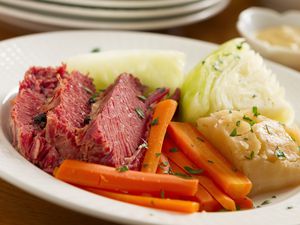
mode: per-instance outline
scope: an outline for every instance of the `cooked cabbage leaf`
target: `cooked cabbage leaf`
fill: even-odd
[[[182,88],[181,108],[180,106],[182,118],[186,121],[195,122],[198,118],[223,109],[235,109],[237,110],[250,109],[254,106],[258,107],[259,112],[269,118],[285,123],[293,122],[294,114],[293,109],[285,99],[284,89],[279,84],[275,75],[265,65],[261,56],[253,51],[243,39],[237,38],[223,44],[215,51],[209,55],[194,68],[187,76]]]
[[[68,70],[77,70],[83,73],[88,73],[94,80],[97,89],[104,89],[110,84],[123,72],[130,73],[139,78],[143,84],[148,86],[152,90],[159,87],[169,87],[172,91],[176,88],[181,86],[184,79],[184,74],[183,72],[185,64],[185,57],[184,53],[178,51],[160,50],[114,50],[112,51],[105,51],[97,53],[92,53],[75,56],[66,60]]]

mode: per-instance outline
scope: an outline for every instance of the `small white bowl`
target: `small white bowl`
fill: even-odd
[[[297,50],[279,46],[272,45],[264,41],[260,40],[256,37],[257,31],[270,27],[285,25],[300,27],[300,11],[293,10],[282,13],[278,13],[278,12],[270,9],[258,7],[252,7],[245,10],[239,15],[239,19],[237,23],[237,28],[239,32],[253,48],[263,56],[269,59],[293,68],[299,70],[300,70],[300,50]]]

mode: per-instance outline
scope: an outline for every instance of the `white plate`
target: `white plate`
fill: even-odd
[[[53,2],[61,4],[70,5],[84,6],[95,7],[119,8],[152,8],[167,7],[179,5],[185,5],[183,4],[199,1],[203,1],[201,0],[158,0],[152,1],[138,0],[121,0],[117,1],[105,0],[44,0],[42,1],[49,2]]]
[[[188,15],[181,16],[168,18],[151,20],[126,21],[114,20],[93,20],[74,18],[68,18],[56,15],[49,15],[44,13],[40,13],[22,10],[23,9],[17,9],[6,6],[0,4],[0,19],[13,24],[21,26],[27,25],[30,30],[36,27],[40,28],[43,30],[49,30],[48,26],[62,28],[67,28],[100,29],[146,30],[161,29],[184,25],[203,20],[207,19],[223,10],[228,4],[230,0],[222,0],[222,1],[202,11],[195,12]],[[32,23],[33,28],[31,26]]]
[[[13,184],[35,195],[59,205],[87,214],[97,217],[122,223],[165,225],[169,224],[204,225],[251,225],[255,224],[262,225],[295,225],[300,223],[300,187],[278,193],[269,193],[263,196],[255,197],[256,203],[260,203],[266,199],[270,199],[272,203],[261,208],[251,210],[232,212],[181,214],[141,207],[112,200],[89,193],[57,180],[26,161],[11,145],[7,139],[8,125],[8,111],[10,103],[8,100],[11,95],[17,91],[18,82],[22,79],[24,72],[32,65],[50,66],[59,65],[63,59],[79,53],[85,53],[96,47],[100,47],[104,51],[114,49],[169,49],[183,51],[187,56],[187,71],[206,55],[214,50],[217,46],[204,42],[182,38],[163,35],[131,32],[79,31],[69,31],[40,34],[11,39],[0,43],[0,64],[1,68],[0,99],[2,103],[0,107],[0,177]],[[268,63],[270,68],[277,74],[280,82],[286,89],[288,99],[294,107],[297,116],[300,117],[299,92],[300,74],[285,67],[272,63]],[[271,199],[274,194],[278,195],[276,199]],[[288,210],[289,205],[294,208]]]
[[[202,10],[206,8],[214,5],[223,0],[204,0],[184,5],[166,8],[148,9],[120,9],[98,8],[87,8],[76,6],[61,5],[40,1],[39,2],[35,1],[13,0],[0,0],[8,6],[17,7],[23,8],[27,10],[31,10],[55,14],[74,17],[106,18],[117,19],[129,19],[136,20],[142,18],[161,18],[165,17],[178,16],[191,13]]]

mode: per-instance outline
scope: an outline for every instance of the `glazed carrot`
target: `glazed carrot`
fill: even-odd
[[[168,158],[162,153],[160,157],[159,164],[158,169],[157,167],[157,172],[155,173],[162,174],[169,174],[170,170],[170,166]]]
[[[220,210],[222,207],[212,196],[207,190],[200,185],[198,185],[198,189],[196,194],[195,197],[200,204],[200,211],[214,212]],[[186,174],[186,172],[174,163],[175,162],[169,161],[170,165],[171,165],[171,169],[174,173],[181,174]]]
[[[190,124],[186,123],[175,122],[171,122],[168,128],[168,133],[172,138],[177,146],[179,146],[186,156],[197,166],[204,169],[210,176],[230,197],[235,198],[241,198],[246,196],[250,191],[252,187],[252,183],[245,175],[233,168],[233,167],[211,144],[207,142],[203,136],[195,127]]]
[[[193,213],[198,211],[199,209],[199,203],[191,201],[178,200],[161,198],[150,197],[125,194],[116,193],[112,192],[105,191],[98,189],[91,188],[87,188],[85,189],[89,191],[106,197],[121,201],[138,205],[148,207],[174,211],[188,213]]]
[[[173,117],[177,107],[177,102],[171,99],[167,99],[158,103],[155,108],[153,115],[153,119],[151,123],[150,133],[148,139],[148,148],[146,152],[142,167],[142,171],[145,172],[155,173],[157,169],[159,162],[160,155],[163,142],[166,132],[168,126]]]
[[[97,188],[114,191],[124,191],[132,193],[160,193],[162,189],[166,192],[187,196],[192,196],[196,193],[198,185],[198,180],[192,179],[187,180],[178,177],[159,174],[145,173],[137,171],[131,171],[126,167],[116,168],[73,160],[65,160],[56,172],[55,177],[66,182],[76,185]]]
[[[234,199],[234,200],[236,204],[237,208],[242,209],[252,209],[254,206],[253,201],[248,197],[242,197],[244,198]]]
[[[207,190],[225,209],[233,211],[236,209],[234,200],[227,196],[223,191],[218,188],[210,178],[204,176],[200,176],[201,172],[201,170],[195,166],[195,164],[190,161],[177,147],[177,152],[168,151],[172,145],[173,146],[171,149],[175,146],[170,139],[166,138],[163,147],[163,152],[167,155],[170,160],[170,162],[173,162],[183,170],[191,176],[199,180],[199,184]],[[189,170],[193,172],[194,172],[194,175],[193,174],[189,174]],[[198,170],[200,174],[195,174]]]

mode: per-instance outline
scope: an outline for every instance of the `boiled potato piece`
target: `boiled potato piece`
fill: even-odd
[[[299,130],[290,128],[288,133],[286,126],[278,122],[252,112],[251,110],[246,111],[223,110],[212,114],[208,117],[200,118],[197,121],[197,126],[200,131],[236,168],[240,170],[249,177],[253,184],[253,188],[251,194],[255,194],[275,190],[293,185],[300,184],[300,157],[298,145],[290,135],[293,131],[294,137],[299,137]]]

